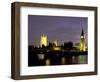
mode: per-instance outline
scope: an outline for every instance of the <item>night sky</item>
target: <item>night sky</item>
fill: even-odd
[[[82,29],[82,27],[84,31],[86,36],[85,37],[87,36],[87,27],[88,19],[85,17],[72,17],[56,16],[50,16],[34,15],[28,15],[28,45],[36,45],[36,46],[40,45],[40,38],[42,34],[48,35],[47,36],[48,42],[55,42],[53,41],[57,40],[59,44],[63,44],[65,42],[71,41],[75,43],[80,41],[80,36]]]

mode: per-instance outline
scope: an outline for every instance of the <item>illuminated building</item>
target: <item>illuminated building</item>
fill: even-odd
[[[61,50],[61,48],[57,46],[56,48],[56,46],[52,48],[55,50]]]
[[[80,51],[85,51],[85,38],[83,28],[82,31],[80,38]]]
[[[41,34],[40,44],[41,48],[43,46],[47,46],[47,36],[43,34],[42,36]]]
[[[54,41],[55,46],[58,46],[57,40]]]
[[[58,43],[56,39],[54,42],[53,49],[56,50],[60,50],[61,49],[58,45]]]

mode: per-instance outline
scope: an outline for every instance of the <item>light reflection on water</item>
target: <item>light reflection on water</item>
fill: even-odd
[[[59,63],[57,63],[62,65],[69,64],[86,64],[87,62],[87,55],[81,55],[79,56],[71,56],[67,58],[65,57],[61,57],[59,61],[61,62]],[[51,65],[51,59],[49,58],[48,57],[45,61],[45,65]],[[38,54],[38,58],[41,60],[44,60],[45,54]],[[56,54],[57,58],[59,55],[60,54]],[[55,60],[55,62],[56,62],[56,61]]]
[[[44,54],[38,54],[38,58],[41,60],[45,59],[44,58]]]
[[[50,65],[50,59],[46,59],[45,64],[45,65],[49,66],[47,65]]]
[[[64,58],[63,56],[61,59],[61,64],[63,64],[64,65],[66,60],[65,56]]]

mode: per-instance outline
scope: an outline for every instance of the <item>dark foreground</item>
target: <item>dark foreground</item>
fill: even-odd
[[[65,65],[80,64],[87,64],[87,51],[83,52],[70,51],[60,50],[59,51],[55,50],[47,50],[41,49],[35,50],[36,49],[30,51],[29,49],[28,56],[28,66],[39,66],[54,65]]]

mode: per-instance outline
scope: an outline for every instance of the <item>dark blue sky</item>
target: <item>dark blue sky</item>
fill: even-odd
[[[79,42],[80,40],[80,36],[82,29],[83,28],[86,35],[87,35],[87,27],[88,19],[85,17],[71,17],[55,16],[49,16],[33,15],[28,15],[28,44],[31,45],[39,45],[40,43],[40,36],[43,34],[47,35],[48,41],[53,42],[54,40],[58,40],[59,44],[63,44],[63,43],[68,41]]]

